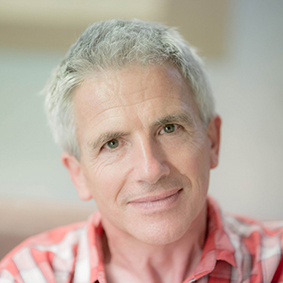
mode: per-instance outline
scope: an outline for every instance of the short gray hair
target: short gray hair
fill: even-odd
[[[210,86],[202,66],[202,62],[194,50],[180,35],[176,30],[157,23],[145,22],[135,19],[130,21],[122,20],[113,20],[95,23],[87,28],[78,39],[71,47],[62,61],[54,71],[48,83],[43,91],[46,95],[45,105],[50,126],[56,143],[60,145],[64,150],[73,155],[78,159],[80,158],[80,149],[77,142],[75,124],[72,103],[72,92],[76,86],[82,84],[85,79],[96,73],[111,69],[119,70],[133,63],[144,65],[163,64],[167,62],[178,68],[193,90],[194,99],[197,105],[203,125],[206,127],[214,115],[214,102]]]

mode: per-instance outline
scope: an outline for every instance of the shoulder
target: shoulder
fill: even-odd
[[[280,239],[283,234],[283,221],[260,221],[250,218],[241,216],[237,216],[229,214],[225,214],[223,218],[224,218],[224,222],[227,232],[238,236],[244,239],[251,237],[253,238],[258,237],[264,240],[271,239]]]
[[[248,266],[250,266],[254,273],[258,274],[268,282],[279,282],[277,279],[283,280],[282,258],[283,252],[283,221],[259,221],[249,218],[239,216],[225,215],[224,218],[224,226],[227,234],[235,250],[235,256],[239,266],[240,264],[244,269]]]
[[[56,268],[56,265],[62,265],[71,270],[71,262],[73,262],[80,237],[83,232],[87,222],[79,222],[81,223],[76,223],[66,226],[59,227],[29,238],[15,248],[3,258],[0,264],[0,282],[13,282],[17,276],[24,276],[25,272],[30,271],[25,275],[29,277],[32,272],[35,276],[41,276],[38,271],[43,267],[47,273],[50,272],[49,267],[52,262],[52,269]],[[21,279],[19,282],[23,282]]]

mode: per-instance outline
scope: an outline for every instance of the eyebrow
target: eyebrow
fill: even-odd
[[[185,123],[189,125],[193,125],[193,122],[191,117],[185,113],[178,113],[171,115],[167,115],[163,117],[160,118],[153,123],[153,126],[158,126],[173,123]],[[106,132],[100,135],[95,141],[90,143],[90,145],[91,149],[95,149],[99,147],[109,141],[125,135],[128,133],[124,132],[118,131],[116,132]]]
[[[191,117],[188,114],[184,113],[175,113],[177,114],[169,115],[165,116],[158,119],[154,124],[155,125],[161,125],[173,123],[185,123],[189,125],[193,125],[193,121]]]

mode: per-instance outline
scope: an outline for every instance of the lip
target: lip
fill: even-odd
[[[173,196],[179,193],[182,189],[178,188],[179,189],[175,189],[163,192],[152,196],[148,196],[135,199],[129,202],[130,203],[135,204],[152,203],[164,200]]]

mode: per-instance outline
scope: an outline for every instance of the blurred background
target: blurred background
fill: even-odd
[[[282,183],[283,165],[283,1],[247,0],[116,0],[28,0],[6,1],[0,0],[0,258],[16,244],[29,235],[40,232],[55,226],[85,219],[88,214],[95,209],[95,202],[82,203],[79,199],[66,171],[60,163],[60,151],[53,142],[45,117],[43,107],[44,98],[38,94],[44,86],[52,70],[58,63],[69,47],[86,27],[93,22],[115,18],[129,19],[134,18],[161,22],[171,26],[176,26],[186,39],[199,50],[199,54],[203,57],[215,93],[217,111],[223,119],[220,166],[211,173],[210,194],[219,202],[224,210],[261,219],[283,219],[283,187]]]

